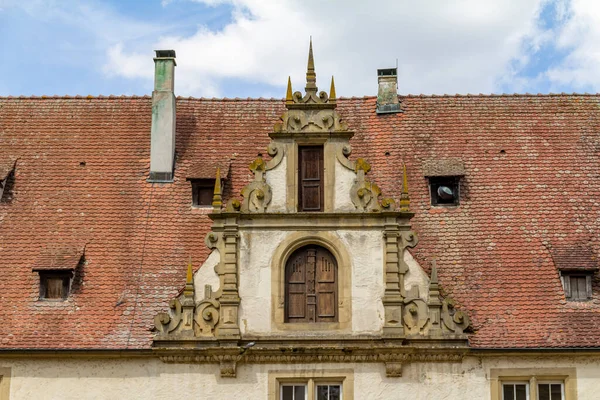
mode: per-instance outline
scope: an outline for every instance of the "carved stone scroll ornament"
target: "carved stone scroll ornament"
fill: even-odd
[[[338,161],[342,165],[346,168],[354,172],[356,168],[356,162],[348,159],[352,152],[352,148],[350,144],[344,143],[346,144],[338,144],[336,150],[336,157]]]
[[[255,177],[254,181],[249,184],[242,189],[241,193],[244,199],[241,204],[240,212],[255,213],[265,213],[272,197],[272,191],[270,185],[267,184],[265,178],[265,172],[268,167],[260,155],[249,166],[250,170],[254,173]]]
[[[416,337],[420,336],[440,338],[450,336],[460,336],[464,335],[464,331],[470,326],[470,320],[468,316],[464,311],[454,309],[454,301],[449,298],[440,301],[440,295],[437,277],[437,268],[434,263],[432,267],[431,277],[429,287],[429,297],[428,302],[420,298],[417,286],[412,287],[404,302],[404,312],[403,319],[406,335]]]
[[[196,336],[209,337],[213,337],[215,329],[220,317],[219,315],[220,304],[217,300],[212,298],[212,289],[211,285],[205,285],[205,298],[196,305],[195,320],[197,328],[195,332]]]
[[[395,209],[395,202],[389,198],[384,198],[380,203],[379,198],[381,192],[380,188],[374,183],[370,182],[365,179],[365,175],[370,171],[371,167],[369,163],[360,157],[355,163],[355,169],[357,177],[353,186],[351,187],[350,194],[351,199],[356,208],[360,211],[381,211],[382,209],[391,210]]]
[[[465,312],[454,309],[454,300],[447,298],[442,301],[442,314],[441,314],[443,325],[443,331],[445,331],[456,334],[463,334],[465,330],[470,326],[470,320],[468,316]]]
[[[172,299],[169,303],[170,312],[167,313],[163,312],[160,313],[155,316],[154,321],[156,329],[159,333],[165,334],[169,334],[177,329],[182,319],[182,307],[180,301],[177,299]]]
[[[267,147],[267,151],[268,155],[272,157],[269,161],[266,162],[266,171],[269,171],[277,167],[282,161],[285,154],[285,149],[283,145],[275,142],[271,142]]]

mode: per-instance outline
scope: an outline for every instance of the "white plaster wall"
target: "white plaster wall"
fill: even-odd
[[[287,150],[288,146],[286,146],[286,153],[278,166],[273,169],[266,172],[266,181],[270,186],[272,190],[272,197],[271,201],[267,207],[267,212],[286,212],[287,182],[286,176],[287,170]]]
[[[405,275],[405,279],[404,286],[407,294],[411,287],[416,286],[419,288],[419,297],[427,301],[429,296],[428,297],[429,278],[428,276],[418,262],[413,258],[411,253],[407,250],[404,253],[404,260],[408,267],[408,271]]]
[[[10,400],[39,399],[167,399],[180,398],[222,400],[267,400],[268,382],[268,372],[275,370],[354,370],[354,400],[373,400],[490,399],[489,368],[577,368],[577,400],[597,400],[600,383],[600,357],[551,357],[528,359],[516,356],[487,359],[468,357],[461,363],[408,363],[403,368],[403,376],[398,378],[386,378],[384,364],[374,363],[263,365],[238,365],[237,378],[220,378],[217,365],[165,364],[155,358],[129,359],[0,359],[0,367],[11,367]]]
[[[355,231],[348,230],[336,232],[345,245],[352,261],[352,333],[373,333],[381,331],[384,321],[384,311],[381,299],[384,293],[383,235],[381,231]]]
[[[344,167],[336,158],[334,162],[335,166],[335,175],[334,198],[334,210],[338,212],[349,211],[355,211],[356,209],[350,198],[350,188],[354,185],[356,177],[355,172]]]
[[[250,231],[241,231],[240,244],[240,296],[242,300],[240,308],[240,327],[243,333],[268,333],[272,331],[271,321],[272,311],[271,296],[276,294],[271,293],[271,265],[274,252],[287,235],[292,234],[296,231]],[[351,260],[352,275],[352,333],[368,333],[379,332],[383,325],[383,307],[381,300],[383,293],[383,237],[381,231],[361,231],[346,230],[330,232],[343,242]]]
[[[240,327],[242,334],[253,332],[267,333],[271,331],[271,261],[276,248],[288,233],[284,231],[242,231],[240,234],[239,291],[241,299],[240,310]]]
[[[195,300],[200,302],[204,297],[204,289],[205,285],[210,284],[213,292],[217,291],[220,287],[220,283],[219,278],[215,271],[215,267],[220,263],[220,252],[216,249],[214,249],[204,263],[194,275]]]

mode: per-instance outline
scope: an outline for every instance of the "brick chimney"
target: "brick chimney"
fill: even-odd
[[[175,149],[176,113],[176,101],[174,93],[174,71],[176,64],[174,50],[156,50],[155,67],[154,90],[152,96],[151,154],[149,182],[173,182]]]
[[[376,110],[377,114],[394,113],[401,112],[397,91],[397,68],[388,68],[386,69],[377,69],[378,79],[378,85],[377,108]]]

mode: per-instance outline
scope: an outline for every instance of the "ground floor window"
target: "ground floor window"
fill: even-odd
[[[292,384],[280,383],[280,400],[309,400],[308,391],[309,384],[315,388],[315,392],[311,399],[318,400],[342,400],[342,383],[330,384],[326,384],[316,383],[312,384],[312,380],[302,384]]]
[[[353,400],[353,370],[297,371],[287,371],[269,371],[269,400]]]
[[[556,368],[530,369],[524,368],[522,369],[494,369],[490,370],[491,376],[491,400],[576,400],[576,374],[574,368]]]
[[[524,383],[502,382],[502,392],[503,396],[502,400],[534,400],[530,397],[531,392],[529,383]],[[546,382],[542,383],[537,383],[537,397],[535,400],[565,400],[564,393],[564,384],[561,382]]]

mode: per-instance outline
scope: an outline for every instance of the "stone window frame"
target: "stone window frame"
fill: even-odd
[[[276,142],[286,144],[286,179],[287,183],[286,194],[286,205],[289,212],[298,213],[298,189],[299,185],[298,176],[299,163],[298,156],[299,146],[323,146],[324,172],[323,170],[324,203],[323,212],[330,212],[334,211],[335,171],[336,155],[335,157],[336,143],[329,138],[319,137],[295,137],[288,143],[281,141]]]
[[[562,382],[564,386],[565,400],[577,400],[577,387],[576,368],[503,368],[499,369],[490,369],[491,400],[502,400],[502,383],[529,383],[529,400],[537,400],[537,386],[538,382],[547,382],[549,381]]]
[[[315,400],[316,385],[321,383],[326,384],[341,384],[342,388],[342,400],[354,400],[354,370],[350,369],[326,369],[322,370],[310,369],[299,369],[297,370],[272,370],[268,372],[268,400],[280,400],[280,385],[292,383],[307,385],[307,400]]]
[[[280,243],[274,252],[271,264],[272,322],[273,332],[317,331],[350,332],[352,327],[352,262],[343,242],[335,235],[329,232],[296,232],[289,235]],[[338,267],[338,322],[289,323],[285,323],[285,267],[288,260],[294,251],[308,245],[317,245],[329,250],[336,260]]]
[[[10,388],[11,372],[11,368],[7,367],[0,367],[0,400],[8,400],[10,397]]]

